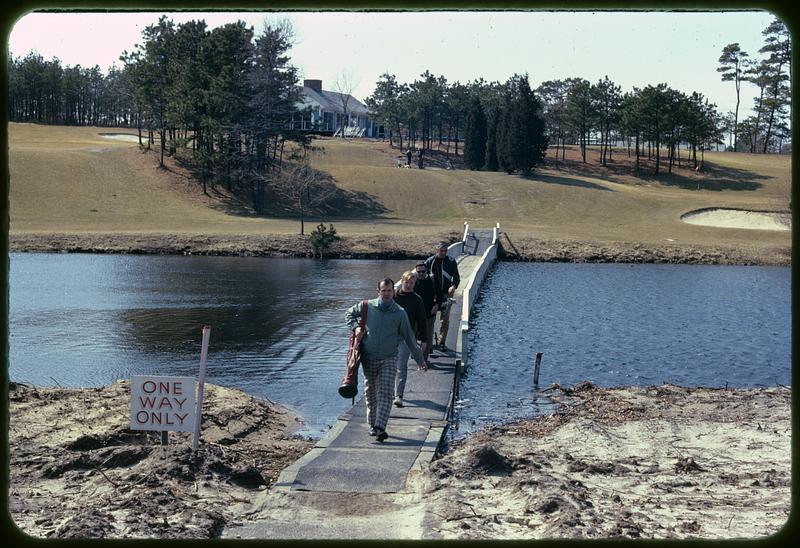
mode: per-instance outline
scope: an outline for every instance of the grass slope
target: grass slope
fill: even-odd
[[[465,220],[474,226],[489,227],[498,222],[512,237],[580,241],[598,244],[628,242],[650,245],[670,241],[694,245],[759,247],[791,246],[791,233],[784,232],[707,227],[682,223],[680,215],[706,206],[785,211],[789,208],[791,181],[790,156],[717,153],[705,153],[705,170],[699,174],[686,167],[687,151],[682,151],[684,165],[668,174],[663,161],[660,176],[653,176],[650,164],[643,167],[643,178],[634,176],[632,160],[624,150],[615,150],[610,169],[599,166],[598,151],[590,150],[587,164],[581,163],[578,149],[567,149],[567,161],[555,167],[550,151],[547,165],[529,176],[446,168],[437,154],[426,159],[426,170],[396,168],[395,160],[400,154],[385,141],[326,139],[317,141],[325,150],[312,158],[315,166],[329,173],[343,190],[365,194],[385,207],[388,212],[359,219],[330,217],[341,235],[383,234],[416,237],[459,231]],[[211,235],[240,234],[297,234],[300,224],[294,219],[257,218],[218,188],[206,197],[200,185],[171,162],[167,170],[157,169],[158,154],[140,152],[136,144],[103,137],[102,133],[136,133],[128,129],[84,128],[9,123],[10,213],[11,233],[174,233]]]

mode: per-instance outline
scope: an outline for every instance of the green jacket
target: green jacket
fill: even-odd
[[[396,356],[398,352],[398,346],[401,341],[405,341],[417,363],[422,365],[424,358],[420,348],[417,344],[415,335],[410,325],[406,312],[393,300],[388,309],[384,312],[378,307],[379,297],[368,301],[366,332],[362,340],[362,349],[365,357],[371,360],[378,360]],[[355,330],[361,315],[361,301],[346,311],[345,316],[347,327],[351,330]]]

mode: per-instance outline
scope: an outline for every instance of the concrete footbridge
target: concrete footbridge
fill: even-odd
[[[496,260],[500,224],[490,229],[473,229],[466,222],[463,238],[449,247],[448,254],[458,261],[461,283],[454,296],[455,301],[449,308],[449,329],[447,339],[454,348],[429,354],[429,371],[420,371],[414,366],[409,367],[403,408],[392,406],[387,432],[390,436],[382,444],[369,435],[363,393],[363,371],[361,375],[360,399],[338,419],[329,432],[317,442],[312,450],[284,470],[261,501],[254,501],[271,519],[225,529],[224,538],[349,538],[419,538],[418,532],[397,530],[386,526],[385,521],[350,515],[337,518],[324,510],[311,511],[325,499],[337,500],[344,494],[371,494],[378,497],[401,492],[410,473],[430,463],[446,432],[457,395],[460,374],[468,359],[468,334],[470,314],[482,282]]]

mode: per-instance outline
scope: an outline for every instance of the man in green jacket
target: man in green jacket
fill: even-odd
[[[367,421],[370,427],[370,435],[376,436],[377,441],[382,442],[388,438],[386,430],[394,394],[394,384],[397,367],[398,347],[401,340],[405,341],[419,367],[423,369],[427,368],[425,361],[405,311],[394,300],[394,280],[385,277],[379,284],[378,289],[379,297],[368,302],[366,325],[364,331],[357,325],[361,314],[361,303],[358,303],[345,312],[346,323],[349,329],[354,330],[357,338],[362,344],[362,362],[365,379],[365,400],[367,411]]]

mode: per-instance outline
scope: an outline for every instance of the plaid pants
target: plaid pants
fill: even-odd
[[[394,393],[394,384],[397,367],[397,356],[378,360],[370,360],[365,356],[362,363],[365,377],[365,401],[367,411],[366,415],[368,424],[378,429],[385,430],[390,414]]]

